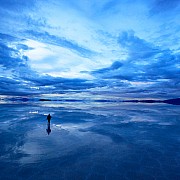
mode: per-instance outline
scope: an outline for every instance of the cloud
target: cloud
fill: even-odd
[[[160,50],[159,47],[156,46],[136,36],[135,35],[134,31],[130,30],[132,31],[126,31],[121,33],[118,40],[119,43],[122,47],[127,49],[129,54],[129,56],[133,57],[133,59],[139,58],[143,59],[144,58],[149,58],[158,53],[159,53]]]
[[[178,8],[179,4],[180,6],[179,0],[175,0],[171,1],[167,0],[155,0],[153,3],[152,7],[150,11],[151,14],[165,12],[173,11],[174,9]]]
[[[25,9],[30,9],[34,7],[36,2],[36,0],[23,1],[19,0],[1,0],[0,2],[2,10],[3,9],[5,9],[11,11],[19,12],[24,10]]]
[[[1,84],[0,89],[0,94],[7,95],[27,95],[28,93],[28,92],[25,86],[23,87],[19,81],[9,78],[4,77],[0,77]]]
[[[92,74],[105,73],[111,71],[116,70],[123,66],[123,63],[118,61],[114,61],[116,62],[113,62],[111,66],[106,68],[104,68],[97,70],[93,71]]]
[[[46,92],[48,88],[53,89],[54,94],[55,93],[60,92],[63,90],[85,90],[87,89],[96,87],[98,85],[94,82],[92,82],[85,79],[72,78],[70,79],[66,78],[54,77],[46,75],[42,76],[41,75],[34,77],[30,77],[28,76],[24,77],[24,80],[32,82],[34,85],[35,86],[43,89],[43,87]]]
[[[5,68],[13,68],[11,69],[19,68],[21,66],[26,66],[27,61],[27,57],[24,56],[19,54],[19,50],[22,49],[28,49],[28,47],[24,45],[18,43],[19,40],[20,42],[20,39],[4,34],[0,33],[0,37],[1,41],[0,44],[0,65],[1,65]],[[17,48],[15,48],[11,47],[14,41],[17,45]]]
[[[119,2],[115,0],[111,0],[107,2],[103,5],[103,8],[102,6],[103,11],[106,11],[114,9],[119,3]]]
[[[73,1],[74,0],[66,1],[49,0],[45,2],[32,0],[28,1],[13,0],[2,0],[0,3],[0,14],[1,18],[0,25],[0,75],[2,83],[1,93],[30,93],[54,93],[66,90],[105,90],[109,89],[115,91],[132,94],[138,93],[155,95],[155,93],[163,95],[166,92],[177,93],[177,89],[179,85],[180,66],[179,59],[180,58],[178,41],[179,35],[179,2],[176,0],[172,2],[159,0],[146,1],[136,0],[117,1],[111,0],[100,1],[94,0],[86,2],[81,0]],[[161,94],[161,87],[165,88]]]
[[[21,39],[1,33],[0,36],[1,41],[0,46],[0,58],[1,72],[0,70],[1,75],[0,80],[1,78],[1,86],[0,93],[3,94],[25,95],[30,94],[38,94],[50,92],[56,93],[65,90],[83,90],[91,88],[95,88],[96,84],[85,79],[73,79],[48,76],[49,75],[42,75],[31,69],[29,65],[29,60],[27,56],[23,55],[23,51],[26,51],[32,48],[24,44],[23,43],[22,39]]]
[[[24,34],[27,34],[29,38],[35,39],[36,40],[40,40],[38,41],[42,42],[58,46],[64,47],[76,52],[77,53],[81,56],[84,57],[91,57],[97,53],[90,50],[80,46],[74,42],[71,41],[64,38],[53,35],[51,35],[47,32],[39,32],[31,30],[28,31],[24,32]]]
[[[141,85],[146,85],[149,87],[155,85],[161,87],[157,84],[164,84],[165,88],[169,82],[173,88],[177,88],[179,86],[180,66],[179,60],[180,54],[176,53],[169,49],[163,49],[136,36],[135,36],[134,32],[130,31],[131,32],[124,32],[120,34],[118,41],[120,45],[127,50],[129,57],[124,61],[117,61],[113,63],[110,67],[99,69],[91,73],[100,78],[108,79],[121,80],[122,82],[126,81],[133,86]]]

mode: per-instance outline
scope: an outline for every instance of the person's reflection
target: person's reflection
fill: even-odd
[[[50,122],[48,122],[47,125],[47,129],[46,130],[48,135],[51,133]]]
[[[51,132],[50,123],[51,117],[50,113],[47,117],[48,123],[47,122],[47,127],[46,132],[47,130],[48,136]]]

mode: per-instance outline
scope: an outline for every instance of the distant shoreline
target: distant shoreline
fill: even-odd
[[[160,100],[91,100],[91,102],[125,102],[140,103],[163,103],[175,105],[180,105],[180,98],[175,98],[177,99]],[[39,99],[39,101],[56,101],[71,102],[84,102],[84,100],[68,99],[57,100],[45,99]]]
[[[2,101],[9,102],[7,101],[14,102],[36,102],[40,101],[45,102],[73,102],[89,102],[106,103],[147,103],[151,104],[156,103],[163,103],[175,105],[180,105],[180,98],[164,100],[151,100],[153,99],[140,100],[134,99],[136,100],[128,100],[108,99],[99,99],[91,100],[71,99],[46,99],[42,98],[38,99],[23,98],[19,97],[15,97],[11,98],[1,98],[0,101]]]

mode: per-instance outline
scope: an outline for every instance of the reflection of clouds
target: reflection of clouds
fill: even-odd
[[[30,114],[38,114],[40,112],[36,111],[29,111]]]
[[[174,124],[170,122],[169,122],[160,122],[157,124],[164,126],[169,126]]]
[[[59,149],[60,151],[63,146],[64,147],[65,140],[63,140],[63,137],[67,135],[68,132],[64,130],[59,134],[55,131],[51,134],[51,136],[46,135],[46,124],[38,126],[34,129],[30,130],[27,134],[24,144],[20,147],[20,151],[24,154],[28,155],[29,156],[22,157],[20,160],[21,163],[30,163],[34,162],[39,161],[42,159],[49,159],[57,156],[57,153],[54,152],[55,148],[57,151],[57,147],[62,147]]]
[[[61,125],[59,124],[53,124],[55,127],[60,128],[61,128]]]
[[[65,156],[69,156],[76,152],[80,149],[87,148],[91,152],[91,148],[96,149],[100,149],[105,146],[113,142],[108,136],[104,136],[104,134],[91,132],[89,131],[83,131],[86,129],[93,128],[97,126],[96,122],[88,122],[85,121],[82,123],[71,122],[67,123],[52,123],[51,126],[52,132],[50,136],[47,136],[45,131],[46,123],[42,125],[43,124],[39,124],[33,129],[28,132],[23,145],[19,149],[20,152],[27,155],[22,157],[19,162],[23,164],[37,162],[41,161],[42,159],[46,161],[46,160],[54,158],[62,158]],[[70,115],[68,118],[72,118]],[[126,146],[123,148],[127,148]],[[63,122],[63,117],[62,120]],[[81,119],[81,115],[80,116]]]
[[[152,118],[154,117],[142,116],[144,115],[140,116],[136,116],[136,115],[132,117],[130,118],[132,119],[122,121],[122,123],[138,122],[157,122],[159,121]]]
[[[91,156],[92,159],[96,159],[96,155],[101,158],[101,153],[105,156],[109,156],[109,154],[115,158],[115,152],[121,155],[124,154],[118,151],[132,151],[131,147],[133,143],[145,145],[145,144],[152,145],[159,141],[157,138],[162,128],[163,131],[171,125],[177,125],[179,118],[179,107],[164,104],[158,105],[144,105],[128,104],[124,103],[119,106],[113,106],[105,103],[99,108],[92,107],[88,109],[68,109],[66,106],[62,109],[37,106],[16,106],[12,105],[10,109],[8,105],[1,114],[2,124],[0,128],[1,130],[5,130],[8,134],[12,133],[10,137],[16,137],[9,142],[5,141],[3,146],[13,150],[6,153],[9,159],[10,155],[22,154],[14,159],[22,164],[44,161],[45,162],[52,158],[59,159],[66,157],[64,156],[75,157],[75,152],[83,151],[93,153],[87,156]],[[47,135],[46,130],[46,119],[44,115],[49,111],[54,113],[51,126],[52,132],[50,136]],[[20,113],[14,118],[14,112]],[[150,133],[155,134],[155,138],[154,140]],[[5,120],[6,115],[8,110],[8,118]],[[38,114],[28,112],[39,112]],[[140,123],[141,127],[137,124]],[[17,134],[20,135],[16,138]],[[153,126],[148,126],[153,124]]]
[[[88,122],[84,123],[77,123],[79,124],[73,123],[68,123],[62,124],[61,128],[65,129],[69,131],[80,131],[78,130],[83,129],[91,127],[95,124],[94,123]]]
[[[57,124],[53,123],[51,126],[52,132],[50,136],[47,136],[45,131],[46,125],[47,124],[41,125],[37,125],[35,129],[30,130],[27,134],[26,139],[25,137],[24,144],[20,147],[18,147],[18,151],[28,156],[22,157],[19,162],[23,164],[37,162],[37,161],[41,161],[43,159],[60,158],[66,155],[70,154],[75,151],[79,148],[83,146],[85,146],[89,143],[91,143],[89,141],[93,141],[93,139],[89,139],[89,134],[90,133],[84,133],[79,131],[79,129],[84,128],[91,126],[91,122],[84,125],[84,123],[76,125],[76,124],[71,123],[61,124]],[[89,140],[87,141],[88,138]]]
[[[106,103],[96,108],[95,106],[88,109],[79,109],[79,107],[72,109],[66,107],[62,108],[47,107],[26,105],[19,105],[3,106],[0,116],[3,125],[0,126],[1,134],[1,146],[0,151],[3,152],[0,158],[2,167],[6,167],[1,171],[1,174],[5,174],[4,169],[8,169],[5,171],[20,175],[23,179],[37,177],[41,179],[45,179],[50,177],[54,179],[61,177],[65,179],[72,179],[74,174],[80,175],[97,173],[108,174],[107,179],[111,179],[115,173],[124,172],[128,175],[131,170],[138,173],[142,171],[149,174],[149,169],[154,175],[157,171],[158,175],[163,173],[158,168],[162,167],[162,171],[170,172],[172,168],[164,168],[170,161],[173,166],[173,173],[177,169],[179,170],[178,158],[179,156],[178,146],[179,140],[179,107],[162,104],[160,105],[144,105],[128,104],[124,103],[118,106]],[[52,133],[48,136],[46,132],[47,122],[45,114],[49,112],[53,113],[51,124]],[[127,179],[133,179],[129,175]],[[13,167],[17,165],[18,170]],[[71,176],[60,176],[63,174]],[[38,114],[28,112],[38,112]],[[120,174],[117,179],[122,177]],[[176,159],[177,163],[173,163]],[[10,164],[8,167],[7,162]]]

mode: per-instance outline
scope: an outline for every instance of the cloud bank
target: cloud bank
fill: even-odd
[[[27,2],[22,1],[0,0],[0,13],[1,17],[0,26],[0,77],[1,81],[0,94],[17,95],[21,95],[44,94],[49,93],[56,94],[66,91],[77,91],[102,92],[112,94],[116,94],[120,97],[124,96],[156,98],[170,98],[179,97],[180,79],[180,54],[178,42],[180,35],[179,13],[180,7],[179,1],[172,1],[152,0],[146,2],[140,0],[130,1],[120,1],[108,0],[101,2],[94,0],[89,2],[81,1],[58,1],[56,0],[43,2],[31,0]]]

